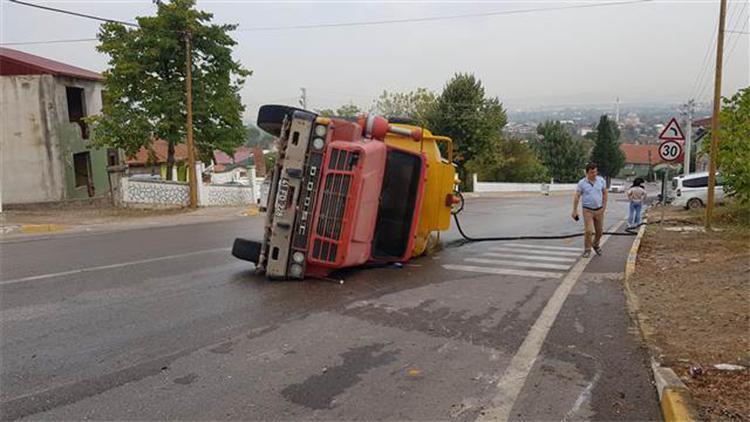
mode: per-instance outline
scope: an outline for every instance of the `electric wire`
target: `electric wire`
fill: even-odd
[[[652,2],[654,0],[627,0],[629,1],[594,3],[581,5],[540,8],[535,8],[489,12],[456,15],[436,16],[428,17],[395,19],[364,21],[327,23],[283,26],[248,27],[248,28],[238,27],[237,31],[247,32],[313,29],[360,26],[368,26],[407,23],[412,23],[429,22],[462,19],[506,15],[512,15],[532,13],[564,10],[618,6],[631,4]]]

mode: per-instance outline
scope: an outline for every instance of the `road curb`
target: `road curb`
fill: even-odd
[[[660,366],[658,362],[652,357],[651,366],[663,417],[666,422],[699,421],[697,410],[688,389],[672,369]],[[635,271],[637,257],[642,239],[645,233],[646,225],[644,219],[644,225],[641,226],[630,250],[626,264],[624,278],[625,291],[628,305],[637,325],[640,335],[645,343],[647,339],[647,334],[650,330],[648,323],[640,312],[639,300],[631,288],[630,281]]]
[[[627,258],[625,270],[625,280],[628,281],[634,272],[635,270],[637,256],[642,238],[644,236],[646,227],[647,220],[644,219],[644,221],[639,230],[633,243],[630,249],[629,254]]]
[[[66,225],[56,224],[22,224],[18,230],[21,233],[28,234],[45,233],[49,233],[62,231],[66,230],[70,227]]]
[[[662,367],[654,360],[652,360],[652,368],[657,389],[662,413],[663,417],[666,422],[687,421],[699,421],[698,415],[688,389],[672,369],[666,367]]]

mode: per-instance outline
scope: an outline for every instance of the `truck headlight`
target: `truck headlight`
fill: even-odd
[[[295,251],[292,256],[292,260],[296,263],[299,264],[303,264],[305,259],[305,254],[299,251]]]
[[[323,149],[325,145],[325,143],[324,139],[320,137],[317,137],[313,139],[313,148],[317,151],[319,151]]]
[[[327,127],[323,125],[317,125],[315,128],[315,134],[319,137],[324,137],[327,131]]]
[[[303,269],[302,265],[296,264],[292,264],[289,269],[289,272],[292,277],[298,278],[302,277]]]

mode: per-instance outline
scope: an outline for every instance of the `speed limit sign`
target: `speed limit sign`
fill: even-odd
[[[661,159],[668,162],[674,161],[679,159],[682,154],[683,150],[682,144],[675,140],[666,140],[660,144],[658,152]]]

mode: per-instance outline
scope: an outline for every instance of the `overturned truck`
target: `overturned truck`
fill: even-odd
[[[265,105],[259,110],[258,126],[277,138],[278,158],[272,171],[263,241],[235,238],[232,253],[235,257],[255,263],[258,270],[271,279],[302,279],[306,277],[323,277],[338,269],[372,263],[404,262],[427,251],[440,232],[449,229],[451,210],[463,205],[463,200],[455,189],[456,179],[450,138],[432,135],[427,129],[373,115],[352,119],[322,117],[308,111],[280,105]],[[444,143],[445,159],[441,153],[440,143]]]

